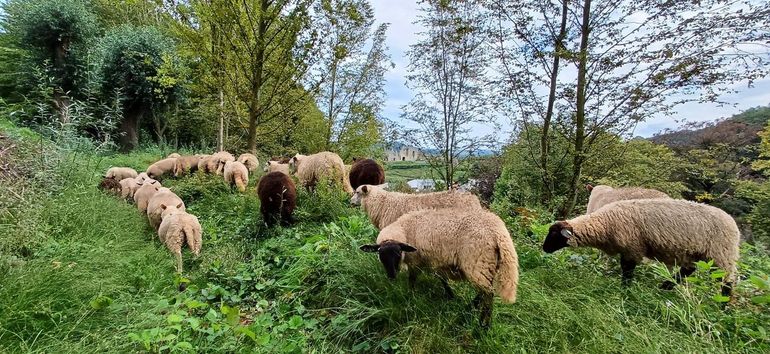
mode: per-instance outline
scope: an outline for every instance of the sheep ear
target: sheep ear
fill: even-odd
[[[586,184],[585,187],[587,191],[591,192],[594,187],[590,184]]]
[[[566,229],[562,229],[561,231],[561,235],[564,237],[569,239],[570,238],[574,235],[573,234],[570,230]]]
[[[371,244],[373,245],[363,245],[359,247],[360,250],[366,252],[378,252],[379,248],[379,245],[375,244]]]
[[[405,243],[401,243],[399,244],[401,251],[406,252],[413,252],[417,251],[417,249],[410,245]]]
[[[361,187],[361,191],[365,194],[368,193],[368,186],[365,185]]]
[[[160,206],[162,210],[164,210],[168,207],[164,204],[161,204]]]

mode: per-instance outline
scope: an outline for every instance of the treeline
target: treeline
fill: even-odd
[[[117,2],[105,0],[11,0],[4,3],[0,37],[0,93],[5,111],[19,123],[58,130],[68,129],[101,142],[114,143],[125,152],[145,143],[255,151],[266,154],[284,154],[300,151],[336,150],[344,157],[377,155],[385,126],[380,116],[385,69],[390,65],[384,42],[387,25],[376,24],[370,3],[360,0],[331,0],[167,1],[136,0]]]

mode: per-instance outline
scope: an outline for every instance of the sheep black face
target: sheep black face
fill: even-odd
[[[389,242],[385,242],[381,245],[373,244],[375,245],[364,245],[359,248],[365,252],[377,252],[380,260],[384,267],[388,278],[395,279],[399,270],[402,257],[402,252],[416,252],[415,248],[407,244],[398,242]]]
[[[573,235],[573,229],[566,221],[558,221],[549,228],[549,232],[543,244],[543,250],[547,253],[552,253],[568,246],[568,241]]]

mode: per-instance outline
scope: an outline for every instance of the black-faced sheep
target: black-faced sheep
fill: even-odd
[[[611,256],[621,254],[620,261],[624,283],[628,283],[633,277],[635,267],[643,258],[656,259],[669,267],[682,266],[676,277],[679,282],[695,270],[694,261],[713,259],[715,264],[726,271],[723,289],[725,295],[729,294],[736,275],[736,265],[739,255],[740,232],[732,217],[720,209],[703,204],[683,200],[665,199],[638,199],[611,203],[590,214],[583,215],[567,221],[559,221],[552,225],[543,245],[543,251],[551,253],[568,246],[575,247],[595,247]],[[670,288],[674,285],[669,282],[662,284],[662,288]]]
[[[201,158],[197,155],[193,156],[181,156],[177,158],[175,164],[174,168],[173,173],[175,177],[179,177],[187,173],[194,173],[198,168],[198,163]]]
[[[353,189],[350,186],[347,174],[345,172],[344,162],[337,154],[329,152],[322,152],[311,155],[305,155],[297,154],[290,160],[289,164],[295,169],[297,178],[302,185],[309,189],[313,189],[317,182],[323,178],[328,178],[330,181],[339,182],[347,193],[352,193]]]
[[[590,186],[590,184],[585,187],[590,193],[589,200],[587,206],[587,214],[597,210],[603,206],[613,202],[624,200],[645,199],[660,199],[658,198],[670,199],[669,195],[657,190],[633,187],[615,188],[605,185]]]
[[[110,194],[117,196],[121,194],[121,185],[118,181],[113,178],[109,177],[105,177],[99,182],[98,189]]]
[[[358,159],[351,167],[349,171],[349,179],[351,186],[354,190],[360,186],[365,184],[372,185],[380,185],[384,183],[384,179],[385,177],[383,168],[375,161],[371,159]]]
[[[154,194],[156,194],[161,187],[160,183],[152,184],[148,183],[144,183],[134,194],[133,198],[135,203],[137,207],[141,212],[146,213],[149,200],[151,199]]]
[[[226,161],[224,169],[224,179],[226,184],[230,187],[236,186],[240,192],[244,192],[249,181],[249,173],[247,167],[243,164],[239,162],[235,161]]]
[[[259,162],[256,156],[252,154],[248,153],[243,153],[238,157],[237,161],[243,164],[247,167],[248,171],[251,172],[256,171],[259,167]]]
[[[475,195],[464,192],[451,191],[417,194],[409,194],[386,191],[379,186],[363,185],[357,188],[351,199],[351,204],[362,206],[374,226],[381,229],[396,221],[400,217],[405,214],[416,210],[429,209],[454,208],[482,209],[479,199]]]
[[[162,219],[162,213],[164,209],[173,208],[179,209],[182,211],[186,210],[184,202],[174,193],[169,188],[161,187],[149,200],[147,207],[147,215],[151,226],[157,231]],[[165,204],[166,208],[160,206]]]
[[[105,178],[109,178],[113,179],[118,182],[125,178],[133,178],[137,177],[137,173],[134,169],[125,167],[112,167],[105,173]]]
[[[172,175],[174,171],[176,164],[177,158],[167,158],[162,160],[161,160],[154,163],[147,168],[146,172],[149,177],[158,180],[162,180],[164,175]]]
[[[199,256],[202,245],[202,231],[198,218],[179,209],[160,204],[160,208],[162,211],[162,221],[158,229],[158,235],[161,242],[174,254],[176,262],[176,271],[182,274],[182,246],[186,243],[188,247],[196,257]]]
[[[433,271],[440,277],[449,297],[454,297],[446,279],[468,280],[477,288],[478,294],[473,303],[481,305],[480,323],[488,327],[491,315],[496,282],[498,295],[506,302],[512,303],[516,301],[518,281],[518,258],[514,245],[503,221],[493,213],[480,209],[448,208],[450,209],[424,210],[410,212],[380,231],[376,244],[361,246],[361,250],[368,252],[377,252],[389,278],[395,279],[402,260],[408,267],[410,284],[413,284],[419,270]]]
[[[289,176],[281,172],[271,172],[262,177],[259,182],[257,190],[260,201],[260,209],[264,221],[268,226],[272,226],[279,217],[282,225],[289,225],[294,221],[292,216],[296,203],[296,191],[294,183]]]

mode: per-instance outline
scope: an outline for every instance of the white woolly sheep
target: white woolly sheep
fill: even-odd
[[[207,169],[209,173],[214,173],[217,175],[223,175],[224,166],[227,161],[235,161],[233,155],[226,151],[220,151],[210,156],[207,163]]]
[[[111,178],[117,181],[127,178],[133,178],[137,177],[137,173],[134,169],[125,167],[113,167],[108,169],[105,175],[105,178]]]
[[[180,198],[168,188],[161,187],[150,199],[147,206],[147,215],[151,226],[157,231],[163,218],[161,216],[164,209],[160,207],[164,204],[168,208],[175,208],[184,211],[186,210],[185,205],[181,198]]]
[[[173,173],[175,177],[179,177],[187,173],[192,173],[198,170],[198,163],[200,159],[199,155],[195,155],[193,156],[181,156],[177,158],[175,164],[174,168]]]
[[[658,190],[632,187],[615,188],[605,185],[590,186],[590,184],[585,187],[590,193],[589,200],[587,206],[587,214],[597,210],[603,206],[616,201],[640,199],[659,199],[657,198],[671,199],[668,195]]]
[[[474,195],[466,192],[448,191],[418,194],[409,194],[386,191],[379,186],[363,185],[357,188],[351,199],[351,205],[361,205],[374,226],[381,229],[396,221],[400,216],[413,211],[425,209],[458,208],[482,209],[479,199]]]
[[[167,158],[178,158],[182,156],[178,153],[172,153],[168,155]]]
[[[207,169],[208,162],[211,156],[212,155],[198,155],[199,157],[197,170],[206,173],[211,173]]]
[[[633,277],[635,267],[643,258],[656,259],[671,268],[676,265],[682,267],[676,276],[678,282],[695,271],[694,261],[713,259],[716,266],[725,270],[723,293],[728,296],[736,276],[736,265],[739,255],[740,232],[733,218],[722,210],[712,206],[683,200],[667,199],[638,199],[611,203],[591,213],[566,221],[559,221],[552,225],[543,245],[543,251],[551,253],[568,246],[575,247],[593,247],[601,250],[611,256],[621,254],[620,261],[624,283],[628,283]],[[660,286],[665,289],[670,289],[675,285],[669,281]]]
[[[124,199],[133,199],[134,195],[142,185],[147,184],[156,184],[160,186],[159,182],[155,180],[150,178],[144,179],[143,180],[141,174],[135,178],[128,178],[124,179],[119,182],[121,187],[121,197]]]
[[[142,184],[145,181],[149,179],[151,179],[147,174],[146,172],[141,172],[143,173],[139,173],[136,178],[137,182],[138,183]]]
[[[169,175],[173,174],[174,168],[176,164],[177,158],[168,158],[161,160],[154,163],[147,168],[146,172],[149,177],[157,180],[161,180],[164,175]]]
[[[149,183],[144,183],[134,194],[133,198],[135,203],[137,207],[141,212],[146,213],[149,201],[155,193],[156,194],[161,187],[160,183],[151,184]]]
[[[249,173],[247,167],[243,163],[236,161],[226,161],[224,169],[224,179],[226,184],[230,187],[236,186],[240,192],[244,192],[249,181]]]
[[[345,191],[349,194],[353,192],[349,182],[347,174],[345,172],[345,166],[343,161],[337,154],[329,152],[322,152],[311,155],[305,155],[297,154],[290,160],[289,165],[295,169],[297,177],[302,185],[309,189],[313,189],[317,182],[323,178],[328,178],[332,181],[338,181],[342,186]]]
[[[188,247],[197,258],[200,254],[202,243],[202,229],[196,216],[187,213],[177,208],[169,207],[161,203],[160,207],[162,211],[162,221],[158,229],[158,235],[160,240],[175,256],[177,273],[182,273],[182,246],[186,243]]]
[[[360,246],[362,251],[377,252],[389,278],[395,279],[402,259],[408,268],[410,284],[414,284],[418,270],[427,270],[435,272],[440,278],[449,297],[453,297],[452,291],[446,279],[466,280],[472,283],[479,292],[473,304],[481,305],[480,323],[488,327],[491,315],[496,282],[498,295],[506,302],[515,303],[518,283],[518,258],[514,245],[503,221],[493,213],[480,209],[449,208],[443,209],[414,211],[403,216],[380,231],[376,244]]]
[[[281,163],[278,161],[274,161],[270,160],[272,161],[268,161],[263,171],[268,173],[275,172],[280,172],[286,174],[287,176],[291,176],[290,167],[288,163]]]
[[[256,171],[259,167],[259,162],[256,156],[252,154],[248,153],[243,153],[238,157],[237,161],[243,164],[247,167],[248,171],[251,172]]]

